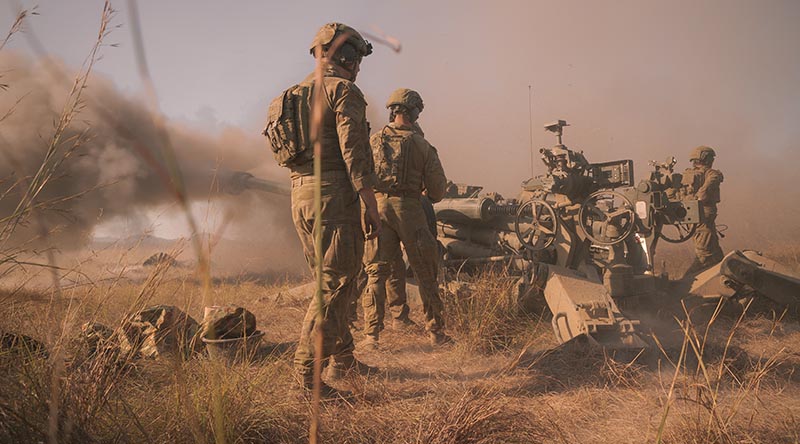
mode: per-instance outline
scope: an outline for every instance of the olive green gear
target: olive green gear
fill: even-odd
[[[337,37],[343,34],[347,34],[348,36],[345,42],[351,44],[358,52],[362,57],[369,56],[372,52],[372,45],[362,37],[362,35],[353,28],[345,24],[334,22],[330,22],[321,27],[315,36],[310,46],[310,54],[315,56],[315,47],[320,46],[326,51]]]
[[[693,149],[690,155],[690,161],[699,160],[704,161],[708,159],[713,159],[716,155],[715,151],[710,147],[701,145]]]
[[[413,90],[405,88],[400,88],[391,93],[386,104],[386,108],[389,108],[394,105],[402,105],[410,109],[416,108],[420,111],[422,111],[424,107],[423,101],[419,93]]]

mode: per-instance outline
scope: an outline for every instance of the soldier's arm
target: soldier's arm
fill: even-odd
[[[377,162],[379,162],[381,157],[379,154],[382,149],[383,144],[382,137],[380,132],[377,132],[370,136],[369,141],[370,147],[372,166],[373,171],[376,172],[376,180],[377,178]]]
[[[718,193],[719,187],[723,179],[722,175],[718,170],[710,169],[706,171],[703,183],[696,194],[697,199],[702,202],[707,202],[714,191]]]
[[[353,84],[339,83],[333,102],[340,148],[351,181],[355,189],[359,191],[367,188],[373,189],[377,182],[374,171],[366,119],[366,102],[360,90]]]
[[[430,149],[427,161],[426,160],[423,178],[423,182],[428,198],[435,203],[441,201],[445,194],[447,183],[447,179],[441,163],[436,149],[431,145],[429,145]]]
[[[377,181],[374,171],[372,156],[366,119],[366,102],[362,94],[354,84],[339,83],[334,94],[334,110],[336,117],[337,132],[341,152],[351,182],[359,194],[364,204],[363,223],[367,239],[371,239],[377,237],[382,229],[374,191]]]

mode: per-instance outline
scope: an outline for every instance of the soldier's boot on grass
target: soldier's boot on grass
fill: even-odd
[[[431,345],[438,347],[443,346],[453,345],[455,342],[453,338],[449,336],[442,332],[429,332],[429,336]]]
[[[320,381],[320,399],[328,401],[339,401],[351,399],[353,397],[353,393],[345,390],[339,390],[330,386],[323,381]],[[314,387],[313,376],[307,375],[300,375],[301,381],[302,381],[300,385],[303,396],[308,400],[312,400]]]
[[[418,325],[407,316],[402,316],[397,318],[393,319],[392,324],[392,329],[400,331],[407,331],[415,329]]]
[[[375,375],[380,370],[376,367],[370,366],[360,361],[351,355],[347,357],[338,357],[334,359],[328,367],[326,376],[329,381],[334,381],[339,380],[349,375],[353,375],[355,374],[363,376]]]
[[[371,351],[379,349],[379,338],[377,334],[367,334],[363,340],[359,341],[356,347],[361,350],[367,351]]]

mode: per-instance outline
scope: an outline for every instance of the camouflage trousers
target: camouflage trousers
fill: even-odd
[[[702,223],[698,225],[693,238],[695,249],[695,260],[685,274],[690,274],[710,267],[720,262],[724,256],[721,248],[719,242],[718,234],[716,228],[716,208],[708,208],[704,210],[704,219]]]
[[[321,220],[322,240],[322,307],[313,295],[303,321],[300,337],[294,359],[295,369],[304,377],[311,377],[315,355],[315,336],[322,334],[322,351],[318,358],[324,360],[331,356],[342,357],[351,357],[354,346],[347,319],[349,306],[355,295],[356,277],[361,267],[364,241],[360,218],[361,213],[359,196],[346,179],[322,182],[322,216]],[[315,275],[314,214],[313,201],[314,185],[313,178],[306,176],[292,180],[292,217],[307,260],[313,275]],[[321,310],[322,316],[321,323],[316,319]]]
[[[356,295],[363,295],[361,300],[365,318],[365,328],[368,332],[384,330],[383,320],[385,316],[386,306],[388,301],[388,308],[393,319],[407,319],[411,310],[407,304],[406,281],[406,265],[403,259],[402,250],[398,250],[399,254],[390,264],[391,274],[386,281],[385,294],[385,301],[374,301],[372,296],[365,293],[368,277],[364,268],[359,275]],[[359,299],[355,297],[350,310],[350,323],[354,322],[357,318],[357,304]]]
[[[391,273],[386,283],[386,301],[393,319],[399,319],[408,318],[410,310],[407,302],[406,283],[406,264],[403,257],[402,251],[399,251],[391,265]]]
[[[426,330],[437,333],[444,329],[443,304],[439,295],[437,279],[438,267],[438,244],[429,229],[425,214],[418,198],[390,197],[378,195],[378,206],[383,226],[381,234],[378,238],[366,242],[364,259],[366,272],[368,277],[367,288],[362,300],[365,314],[365,334],[372,336],[377,338],[382,327],[385,314],[387,283],[391,279],[393,266],[401,255],[401,244],[406,253],[411,267],[419,282],[419,289],[424,311]],[[407,307],[404,292],[389,304],[401,307],[398,316],[402,315],[403,306]]]

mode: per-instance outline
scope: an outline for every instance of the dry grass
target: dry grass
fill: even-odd
[[[483,353],[497,353],[515,350],[539,336],[543,328],[549,330],[549,322],[542,323],[542,313],[525,313],[519,309],[515,294],[517,278],[505,272],[492,269],[487,269],[467,284],[454,281],[445,286],[444,299],[448,306],[448,329],[459,334],[462,346],[472,351]]]
[[[382,370],[375,376],[352,378],[337,385],[354,391],[357,398],[347,403],[324,404],[321,410],[321,441],[334,443],[655,442],[797,442],[800,386],[794,371],[800,360],[795,350],[800,341],[800,327],[795,320],[777,320],[746,314],[740,318],[724,317],[721,310],[704,323],[680,315],[678,342],[686,347],[627,354],[575,346],[554,349],[548,323],[526,320],[497,302],[503,295],[496,276],[488,274],[476,280],[471,300],[448,299],[448,323],[459,345],[443,350],[431,349],[422,333],[385,332],[382,351],[358,355]],[[290,369],[296,333],[306,305],[305,300],[267,297],[278,287],[247,282],[222,281],[212,292],[215,303],[239,303],[255,312],[266,338],[255,362],[227,367],[205,357],[145,360],[108,354],[84,360],[86,345],[76,340],[82,323],[93,320],[115,327],[137,306],[173,303],[197,319],[202,315],[201,285],[188,270],[154,269],[150,278],[138,282],[108,281],[74,289],[60,299],[21,297],[2,308],[0,329],[26,333],[44,342],[51,351],[57,346],[41,334],[53,318],[41,315],[49,305],[57,318],[65,354],[60,380],[52,380],[54,360],[0,353],[0,371],[8,377],[0,387],[0,442],[36,442],[47,438],[51,384],[59,384],[58,438],[60,442],[219,442],[308,442],[310,403],[301,397]],[[419,301],[412,301],[412,317],[420,313]],[[503,324],[510,326],[497,346]]]

